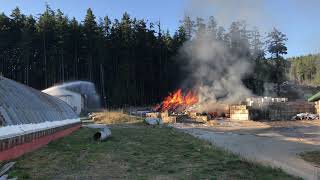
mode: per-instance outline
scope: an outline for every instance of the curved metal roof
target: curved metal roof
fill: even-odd
[[[39,123],[49,121],[57,121],[77,118],[77,116],[70,106],[64,102],[55,97],[46,94],[27,86],[8,79],[0,76],[0,119],[2,126],[22,124]]]

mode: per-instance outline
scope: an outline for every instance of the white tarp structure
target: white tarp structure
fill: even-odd
[[[41,91],[52,96],[58,97],[60,99],[70,105],[75,112],[79,115],[84,107],[84,100],[81,94],[77,93],[67,90],[66,90],[62,88],[51,88]]]
[[[73,81],[75,82],[70,82],[54,86],[44,90],[42,92],[46,93],[52,96],[58,97],[60,99],[64,101],[71,106],[78,115],[83,112],[85,113],[91,110],[96,109],[100,107],[100,99],[95,89],[95,87],[93,83],[84,81]]]

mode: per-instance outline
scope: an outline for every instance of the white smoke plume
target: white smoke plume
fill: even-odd
[[[224,104],[238,103],[246,97],[251,96],[251,92],[243,85],[242,80],[246,74],[250,73],[251,65],[247,59],[241,58],[233,53],[232,54],[227,46],[223,43],[215,39],[207,33],[203,33],[200,37],[194,38],[193,40],[186,43],[181,50],[182,55],[189,60],[188,66],[191,73],[191,77],[187,79],[186,83],[189,87],[191,86],[196,87],[199,96],[198,111],[218,111],[224,108]]]
[[[229,24],[234,21],[242,20],[246,20],[249,24],[253,24],[259,26],[264,26],[265,24],[272,25],[266,28],[272,28],[273,23],[273,18],[271,14],[267,13],[266,4],[269,2],[265,0],[190,0],[188,6],[185,10],[192,16],[198,16],[202,17],[210,15],[214,15],[216,19],[218,19],[219,23],[223,26],[227,26]],[[264,24],[260,23],[263,22]]]

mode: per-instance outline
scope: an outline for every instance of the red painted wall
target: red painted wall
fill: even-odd
[[[14,159],[28,152],[29,152],[33,151],[47,144],[51,141],[58,139],[70,134],[75,131],[79,129],[82,126],[79,124],[76,125],[70,128],[59,131],[53,134],[41,137],[30,142],[18,145],[6,150],[0,152],[0,161],[5,161],[9,160]]]

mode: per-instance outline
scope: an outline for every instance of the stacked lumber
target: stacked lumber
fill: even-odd
[[[230,119],[233,120],[250,120],[249,110],[247,105],[230,105]]]
[[[198,122],[204,123],[208,121],[208,115],[206,114],[194,112],[188,112],[188,116],[195,121]]]
[[[160,115],[161,120],[162,118],[163,123],[167,124],[176,123],[176,116],[169,116],[169,115],[168,111],[164,111],[166,112],[161,112]]]
[[[146,113],[146,117],[153,118],[159,118],[160,117],[160,113],[158,112],[148,112],[150,113]]]
[[[288,98],[284,98],[280,97],[281,98],[265,97],[249,97],[251,98],[246,98],[246,103],[248,106],[257,107],[262,107],[274,104],[275,103],[281,103],[288,102]]]
[[[152,112],[146,113],[146,117],[149,118],[157,118],[162,119],[162,122],[166,124],[169,123],[176,123],[176,116],[169,116],[169,115],[168,111],[164,111],[166,112]]]

